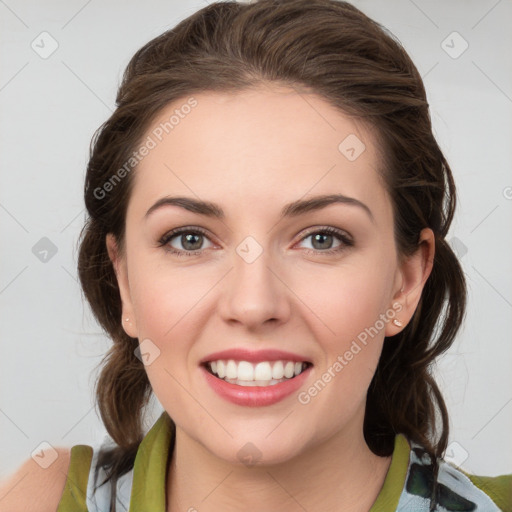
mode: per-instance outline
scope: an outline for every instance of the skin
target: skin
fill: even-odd
[[[401,260],[395,248],[392,206],[378,170],[381,159],[373,135],[315,94],[305,94],[288,87],[264,86],[234,94],[196,93],[197,106],[138,164],[126,219],[126,251],[121,252],[110,234],[106,242],[117,274],[123,306],[123,326],[129,336],[150,340],[161,352],[146,369],[155,395],[177,425],[176,443],[167,477],[168,511],[195,509],[206,511],[317,510],[368,511],[382,487],[391,459],[374,455],[362,437],[366,394],[378,362],[385,336],[395,336],[412,317],[433,264],[434,240],[431,229],[423,229],[416,253]],[[395,304],[400,304],[401,328],[389,321],[353,359],[308,404],[300,404],[295,393],[274,405],[261,407],[245,407],[228,402],[216,394],[204,380],[198,361],[215,351],[237,347],[253,349],[277,348],[297,353],[314,364],[303,390],[307,390],[350,346],[355,338]],[[279,219],[284,204],[316,195],[338,193],[355,198],[369,207],[372,217],[361,207],[338,203],[295,217]],[[201,226],[208,235],[197,240],[200,254],[176,256],[157,244],[172,228]],[[225,219],[209,218],[173,205],[159,208],[145,218],[146,212],[156,201],[167,195],[191,197],[216,203],[225,211]],[[334,237],[314,246],[311,234],[329,226],[345,231],[354,240],[351,247]],[[367,148],[352,162],[337,147],[349,134],[355,134]],[[262,254],[249,264],[235,250],[248,235],[256,239]],[[236,454],[249,441],[262,453],[257,466],[245,467]],[[165,107],[146,135],[186,102],[186,98]],[[178,234],[167,245],[186,252],[186,241]],[[343,250],[331,255],[324,251],[342,246]]]

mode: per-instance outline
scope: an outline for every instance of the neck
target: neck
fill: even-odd
[[[167,482],[168,512],[189,511],[214,512],[220,510],[231,512],[242,510],[249,512],[259,512],[263,510],[278,510],[284,512],[294,512],[298,510],[313,510],[357,512],[368,512],[382,488],[392,457],[380,457],[372,453],[365,441],[360,423],[359,428],[349,432],[342,431],[287,461],[279,464],[247,467],[243,465],[232,464],[215,456],[177,427],[175,445],[169,468]]]

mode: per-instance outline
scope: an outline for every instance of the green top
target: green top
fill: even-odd
[[[174,430],[169,415],[164,411],[140,444],[132,469],[127,476],[130,482],[127,497],[117,496],[124,508],[117,510],[165,512],[166,502],[166,472],[169,457],[174,445]],[[430,507],[430,491],[432,483],[431,459],[421,446],[407,440],[403,434],[397,434],[391,463],[382,488],[369,512],[428,512]],[[512,512],[512,474],[495,477],[486,477],[470,475],[441,459],[438,476],[438,502],[442,511]],[[71,450],[71,459],[64,491],[57,512],[108,512],[110,499],[109,485],[104,485],[97,491],[93,490],[92,479],[94,464],[94,450],[90,445],[74,445]]]

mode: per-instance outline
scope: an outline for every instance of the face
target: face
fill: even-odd
[[[119,254],[112,236],[106,240],[118,277],[123,304],[123,324],[128,335],[139,338],[153,392],[182,433],[219,458],[238,463],[245,448],[257,451],[261,463],[284,462],[335,436],[361,436],[367,390],[376,369],[385,336],[392,336],[403,328],[392,324],[395,317],[405,324],[412,315],[427,274],[424,252],[400,264],[394,241],[392,205],[379,173],[380,158],[372,135],[315,94],[298,94],[294,89],[277,87],[248,90],[234,94],[204,93],[194,95],[194,108],[183,108],[188,98],[173,103],[163,110],[145,135],[155,142],[134,171],[134,185],[126,216],[126,252]],[[228,383],[210,373],[209,361],[217,361],[213,369],[221,373],[222,359],[231,379],[256,379],[259,386],[241,385],[239,380]],[[177,197],[216,205],[208,211],[171,200]],[[338,195],[338,202],[310,202],[316,197]],[[161,130],[178,108],[172,129]],[[300,375],[282,374],[287,369]]]

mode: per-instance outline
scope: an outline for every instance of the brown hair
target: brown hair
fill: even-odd
[[[117,448],[101,454],[100,463],[109,468],[111,484],[132,468],[136,451],[143,437],[143,415],[151,390],[142,362],[133,354],[139,341],[126,335],[121,324],[121,303],[118,283],[104,241],[108,232],[114,234],[123,252],[125,217],[134,175],[128,172],[111,187],[104,186],[131,157],[157,113],[170,102],[204,91],[234,92],[267,83],[277,83],[314,92],[346,115],[363,122],[375,132],[384,157],[381,171],[393,203],[396,245],[401,256],[417,250],[420,230],[428,226],[435,233],[435,259],[413,318],[401,333],[385,341],[378,367],[368,390],[364,430],[365,439],[373,452],[383,456],[392,454],[395,435],[400,432],[426,448],[437,459],[446,449],[449,426],[446,406],[430,371],[434,360],[450,347],[463,319],[466,305],[466,282],[458,260],[445,240],[455,210],[455,187],[451,170],[433,135],[427,99],[419,72],[401,45],[387,30],[350,4],[335,0],[261,0],[250,3],[214,2],[141,47],[128,63],[116,99],[117,109],[93,136],[84,192],[88,218],[81,235],[78,269],[83,291],[99,323],[114,341],[105,358],[96,389],[100,415]]]

